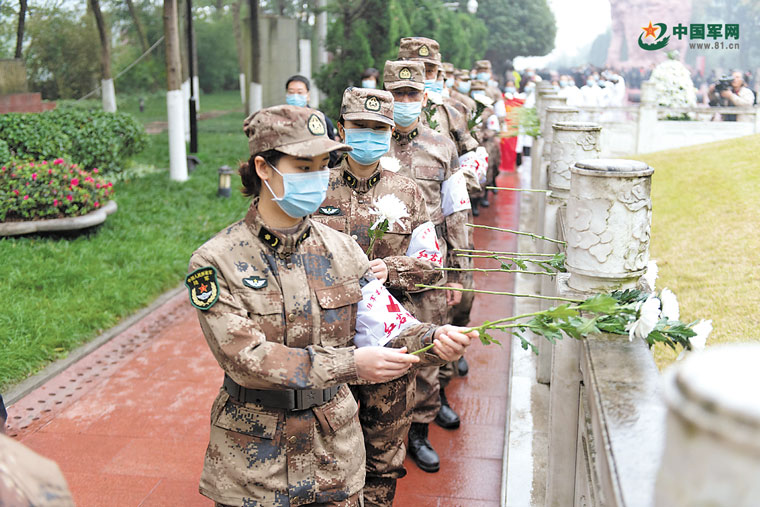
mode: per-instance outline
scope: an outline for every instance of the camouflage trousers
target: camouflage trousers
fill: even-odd
[[[439,381],[439,366],[429,366],[417,369],[416,382],[416,389],[414,395],[414,410],[412,416],[412,422],[417,423],[428,423],[432,422],[440,409],[441,405],[439,392],[440,388]]]
[[[342,501],[333,501],[325,503],[312,503],[303,505],[302,507],[362,507],[365,505],[362,497],[362,493],[361,491]],[[246,503],[241,507],[259,507],[256,503],[252,504]],[[215,503],[215,507],[234,507],[226,504]],[[262,504],[260,507],[265,507]],[[287,507],[286,505],[281,507]]]
[[[412,410],[414,406],[415,380],[416,372],[410,372],[403,376],[386,383],[350,386],[359,405],[359,418],[364,438],[366,453],[366,478],[363,494],[365,506],[392,507],[394,499],[397,479],[406,476],[406,470],[403,465],[406,452],[405,439],[412,421]]]
[[[500,139],[498,135],[497,135],[487,140],[484,144],[488,154],[488,166],[485,186],[495,186],[495,179],[499,172],[499,167],[501,162]]]

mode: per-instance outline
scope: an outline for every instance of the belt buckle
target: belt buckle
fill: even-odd
[[[321,390],[309,389],[301,389],[295,391],[295,410],[302,410],[307,409],[322,403],[322,396],[317,395],[319,392],[321,395]]]

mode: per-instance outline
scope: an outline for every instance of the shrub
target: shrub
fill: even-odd
[[[0,163],[7,164],[12,160],[23,161],[46,160],[57,158],[66,158],[89,170],[98,166],[103,174],[123,171],[123,161],[142,150],[146,145],[147,137],[141,124],[130,115],[125,113],[108,113],[101,110],[90,110],[78,107],[65,107],[42,113],[11,113],[0,116],[0,137],[7,143],[10,157],[0,148]]]
[[[76,164],[70,164],[59,158],[51,162],[46,161],[13,163],[0,167],[0,222],[59,218],[83,215],[101,206],[113,197],[113,183],[108,182],[101,177],[97,168],[87,171],[82,169]]]

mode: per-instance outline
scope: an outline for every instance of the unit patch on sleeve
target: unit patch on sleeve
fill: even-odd
[[[219,293],[219,286],[218,286],[216,269],[212,266],[208,266],[197,269],[186,276],[185,286],[189,289],[190,301],[193,306],[201,310],[206,310],[215,304],[218,299]]]

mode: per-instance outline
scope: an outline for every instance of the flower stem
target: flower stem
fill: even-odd
[[[434,345],[432,343],[422,348],[415,351],[409,353],[409,354],[414,355],[418,355],[423,353],[431,349]]]
[[[476,268],[435,268],[436,270],[449,271],[476,272],[493,272],[514,273],[518,273],[531,274],[553,276],[557,273],[554,272],[547,272],[531,271],[516,269],[502,269],[494,268],[490,269]]]
[[[463,292],[468,292],[498,295],[503,295],[517,297],[524,297],[548,300],[566,301],[576,303],[582,303],[583,300],[572,299],[559,297],[545,296],[530,294],[521,294],[506,292],[501,292],[471,289],[449,287],[445,286],[435,286],[423,284],[415,284],[416,287],[422,288],[446,290],[451,290]]]
[[[451,249],[451,251],[462,252],[467,252],[475,254],[486,254],[499,255],[522,256],[541,256],[552,257],[557,254],[547,253],[538,253],[528,252],[526,253],[514,252],[492,251],[484,250],[456,249]]]
[[[559,244],[564,244],[565,246],[566,242],[527,232],[521,231],[516,231],[511,229],[501,228],[489,226],[466,223],[465,226],[476,228],[480,228],[505,232],[511,233],[519,235],[523,235],[531,237],[535,239],[539,239]]]
[[[536,189],[525,189],[517,188],[503,187],[487,186],[485,190],[501,190],[510,191],[527,192],[531,192],[550,193],[550,190]]]

